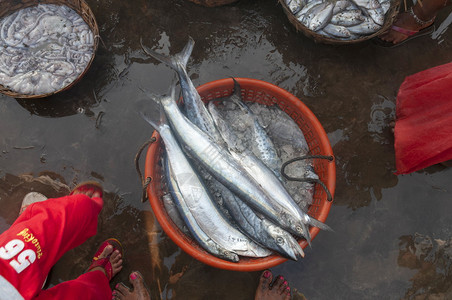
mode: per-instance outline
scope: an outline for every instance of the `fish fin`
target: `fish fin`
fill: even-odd
[[[308,223],[308,224],[312,226],[317,227],[322,230],[333,231],[330,227],[322,222],[315,219],[311,217],[310,216]]]

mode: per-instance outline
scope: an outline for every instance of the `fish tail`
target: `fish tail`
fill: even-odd
[[[170,96],[155,96],[157,95],[151,93],[147,93],[147,96],[157,104],[159,108],[159,119],[158,121],[154,121],[146,112],[142,111],[139,112],[142,118],[150,124],[158,131],[163,127],[161,126],[167,126],[169,125],[162,103],[164,101],[170,101],[169,98],[174,99],[175,99],[176,82],[173,79],[173,83],[171,86]]]
[[[172,57],[161,54],[156,52],[148,47],[144,46],[140,39],[141,46],[144,52],[150,56],[169,66],[171,68],[177,71],[182,67],[185,68],[187,64],[188,60],[191,55],[194,45],[194,41],[190,36],[187,43],[181,52]]]
[[[308,223],[308,224],[312,226],[317,227],[322,230],[333,231],[330,227],[322,222],[315,219],[311,217],[310,216]]]
[[[165,114],[161,105],[159,105],[160,117],[158,121],[153,120],[147,113],[143,112],[139,112],[139,113],[143,119],[151,125],[155,130],[160,131],[160,128],[161,130],[162,126],[167,125],[167,122]]]
[[[195,42],[194,42],[193,38],[189,37],[189,39],[187,43],[181,52],[176,55],[177,60],[181,63],[184,68],[186,68],[186,66],[193,50]]]

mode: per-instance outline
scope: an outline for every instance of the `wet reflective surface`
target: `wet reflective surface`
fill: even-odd
[[[167,91],[174,74],[168,67],[149,58],[141,51],[140,42],[160,52],[173,54],[181,50],[190,35],[196,40],[195,49],[186,69],[196,85],[231,76],[260,79],[282,87],[300,98],[315,114],[327,132],[337,159],[337,185],[334,203],[327,222],[336,232],[321,232],[306,251],[306,257],[298,262],[287,262],[272,269],[274,274],[283,274],[293,288],[303,292],[308,299],[447,299],[451,292],[449,242],[452,236],[452,170],[437,165],[409,175],[395,176],[393,140],[389,125],[394,116],[397,91],[405,76],[452,61],[452,41],[450,8],[441,12],[437,19],[437,29],[432,36],[419,38],[394,49],[381,48],[370,42],[349,46],[318,45],[294,30],[277,1],[242,0],[224,7],[207,8],[182,0],[148,1],[90,0],[89,4],[96,16],[102,40],[90,70],[80,82],[68,91],[47,99],[21,100],[0,96],[0,190],[1,194],[0,231],[5,230],[15,219],[23,196],[30,190],[40,191],[52,197],[60,195],[82,180],[91,179],[100,181],[106,190],[105,205],[100,217],[98,234],[79,247],[68,252],[54,268],[49,278],[49,286],[77,277],[87,269],[91,256],[104,239],[113,236],[121,240],[125,248],[124,270],[113,281],[113,285],[120,281],[127,282],[127,276],[133,269],[142,272],[155,299],[252,299],[260,272],[244,273],[219,270],[203,265],[182,252],[161,230],[148,203],[141,204],[141,184],[134,166],[134,157],[141,145],[149,139],[153,129],[137,115],[136,109],[146,102],[154,111],[156,107],[145,98],[142,88],[161,94]],[[39,175],[47,175],[68,186],[56,189]],[[179,281],[176,274],[187,269]]]

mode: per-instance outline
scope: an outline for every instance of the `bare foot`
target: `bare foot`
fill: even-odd
[[[418,31],[423,29],[431,25],[434,22],[432,21],[424,25],[419,25],[414,18],[409,12],[403,12],[398,15],[396,20],[393,25],[407,30],[414,31]],[[381,39],[388,42],[392,42],[393,44],[397,44],[403,41],[409,37],[408,35],[390,28],[387,32],[378,37]]]
[[[272,284],[272,279],[273,279],[271,271],[267,270],[262,273],[260,279],[259,284],[256,290],[255,300],[289,300],[291,296],[290,288],[286,280],[284,280],[283,276],[278,276]]]
[[[119,300],[151,300],[149,293],[144,284],[142,276],[139,272],[132,272],[129,277],[129,280],[133,287],[133,292],[127,287],[122,283],[117,284],[112,294],[114,299]]]
[[[103,252],[99,255],[99,259],[107,258],[110,254],[110,256],[109,260],[112,267],[112,278],[123,268],[122,263],[123,263],[120,251],[118,250],[113,251],[113,248],[114,249],[112,245],[109,245],[104,248]],[[101,267],[102,266],[97,266],[88,271],[92,272],[91,271],[99,270],[103,272],[107,277],[108,278],[105,268]]]

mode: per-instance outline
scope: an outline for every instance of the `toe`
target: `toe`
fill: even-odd
[[[142,300],[148,299],[150,300],[150,296],[149,292],[146,287],[142,276],[139,272],[135,271],[130,274],[129,279],[133,286],[134,291],[139,297],[139,299],[144,299]]]
[[[272,289],[279,289],[279,288],[282,284],[284,281],[284,277],[280,275],[278,275],[274,281],[272,285]]]
[[[139,272],[132,272],[130,275],[129,280],[135,289],[139,289],[144,288],[143,278]]]
[[[284,300],[288,300],[291,299],[291,290],[289,286],[287,286],[284,291],[284,296],[285,294]]]
[[[107,245],[99,256],[99,258],[105,258],[113,252],[113,246],[111,245]]]
[[[118,262],[122,258],[120,252],[117,250],[116,250],[111,254],[110,261],[113,265],[114,264]]]
[[[265,270],[262,274],[260,278],[260,280],[258,288],[259,288],[263,291],[265,291],[271,289],[271,283],[273,278],[272,274],[270,270]]]
[[[115,287],[116,290],[115,291],[117,296],[125,296],[130,294],[131,292],[129,288],[127,287],[122,283],[118,283]]]
[[[283,294],[288,286],[288,282],[285,280],[283,280],[283,281],[278,288],[278,292],[279,294]]]
[[[284,277],[280,275],[278,275],[272,286],[272,290],[275,290],[279,293],[277,294],[282,294],[282,293],[287,285],[287,281],[285,281]]]

